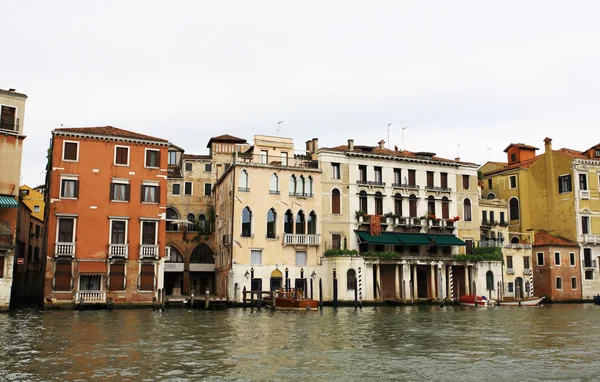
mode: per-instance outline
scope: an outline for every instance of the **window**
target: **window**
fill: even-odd
[[[296,179],[295,175],[293,175],[290,177],[289,188],[289,195],[295,195],[296,193]]]
[[[511,256],[507,256],[506,259],[507,268],[513,268],[513,257]]]
[[[54,283],[54,291],[69,291],[73,288],[71,287],[72,281],[72,270],[71,262],[60,262],[56,264],[55,268]]]
[[[428,171],[427,171],[426,175],[426,179],[427,183],[426,182],[427,187],[434,187],[434,172]]]
[[[314,196],[313,195],[313,180],[312,176],[308,176],[307,180],[306,178],[306,183],[305,196],[310,197]]]
[[[591,249],[589,248],[584,248],[584,267],[587,268],[592,268],[593,266],[591,251]]]
[[[126,244],[126,228],[127,222],[124,220],[111,220],[111,233],[110,244]]]
[[[467,221],[472,221],[472,214],[471,207],[471,203],[470,199],[465,199],[463,203],[464,211],[464,220]]]
[[[75,230],[75,218],[59,217],[58,220],[58,235],[57,242],[62,243],[71,243],[75,242],[74,238]]]
[[[271,175],[270,180],[270,184],[269,193],[275,195],[279,195],[278,181],[278,177],[275,173]]]
[[[34,208],[34,213],[39,213],[40,211],[40,207],[39,205],[35,205]]]
[[[560,266],[561,261],[560,254],[559,252],[555,252],[554,255],[554,261],[556,266]]]
[[[175,151],[169,151],[168,154],[168,165],[176,165],[177,163],[177,152]]]
[[[536,254],[537,258],[537,265],[539,266],[543,266],[544,264],[544,253],[540,252],[539,252]]]
[[[189,213],[187,217],[188,222],[192,223],[190,224],[188,224],[188,226],[187,230],[190,231],[196,231],[196,221],[195,216],[193,213]]]
[[[442,200],[442,218],[445,219],[449,219],[449,200],[447,197],[443,197]]]
[[[494,211],[490,211],[489,214],[490,224],[494,225],[495,224],[495,220]]]
[[[280,155],[281,162],[282,166],[288,166],[288,153],[286,152],[281,152]]]
[[[394,197],[394,214],[397,216],[403,216],[402,213],[402,198],[401,194],[397,193]]]
[[[494,290],[494,276],[492,271],[487,271],[486,274],[486,290],[491,291],[489,290]]]
[[[413,194],[412,193],[409,197],[409,216],[412,217],[417,217],[417,197]]]
[[[594,271],[592,270],[585,270],[585,279],[588,280],[593,280],[594,278]]]
[[[267,233],[266,237],[271,239],[275,239],[276,237],[276,221],[277,215],[274,209],[272,208],[268,211],[267,216]]]
[[[115,146],[115,153],[114,164],[117,165],[128,166],[129,164],[129,147],[125,146]]]
[[[317,216],[315,212],[311,211],[308,217],[308,221],[307,226],[308,224],[308,234],[311,235],[316,235],[317,233]]]
[[[600,158],[600,149],[596,149],[595,152],[595,156],[596,158]]]
[[[171,222],[174,220],[178,220],[179,219],[179,215],[175,209],[173,208],[167,208],[166,213],[166,231],[178,231],[178,225],[179,224]]]
[[[69,198],[74,199],[78,198],[79,190],[79,182],[77,178],[65,177],[61,177],[61,183],[60,198]]]
[[[158,185],[150,184],[142,184],[141,196],[141,200],[142,202],[151,203],[159,203],[160,201],[160,188]]]
[[[140,274],[139,289],[142,290],[148,290],[146,291],[154,290],[154,268],[155,268],[154,264],[141,264],[140,270]]]
[[[251,237],[252,233],[251,224],[252,226],[252,213],[249,207],[245,207],[242,212],[242,231],[241,236],[244,237]]]
[[[296,195],[300,195],[303,196],[305,195],[305,185],[304,176],[301,175],[297,180]]]
[[[192,171],[193,167],[193,163],[191,162],[186,162],[185,165],[185,171]]]
[[[296,265],[301,266],[306,266],[307,264],[307,252],[305,251],[296,251]]]
[[[375,195],[375,215],[383,215],[383,196],[381,192],[376,192]]]
[[[192,195],[193,193],[193,191],[192,182],[185,182],[184,185],[184,194],[187,195]]]
[[[492,184],[492,179],[488,179],[488,189],[490,189],[490,191],[493,187],[492,188],[493,182]]]
[[[587,179],[587,174],[579,174],[579,186],[580,190],[588,190]]]
[[[78,160],[79,146],[79,142],[64,141],[63,146],[63,161],[72,161],[77,162]]]
[[[208,173],[212,172],[212,163],[205,163],[204,166],[204,171]]]
[[[332,192],[331,200],[332,206],[332,214],[340,214],[341,212],[341,204],[340,191],[337,189],[333,189]]]
[[[571,280],[571,289],[575,290],[576,288],[577,290],[577,279],[576,277],[572,277]]]
[[[146,149],[145,167],[158,168],[160,165],[160,151],[158,150],[150,149]]]
[[[509,282],[507,283],[508,293],[514,293],[514,284],[513,282]]]
[[[576,265],[575,254],[576,253],[569,253],[570,263],[571,266],[575,266]]]
[[[412,186],[415,186],[416,184],[416,170],[408,170],[408,184]]]
[[[172,187],[172,194],[175,195],[180,195],[181,191],[181,189],[180,191],[181,185],[179,184],[173,184]]]
[[[558,177],[558,183],[559,193],[567,193],[572,191],[572,187],[571,176],[570,174],[568,175],[562,175]]]
[[[301,210],[297,213],[296,218],[296,234],[305,234],[305,216],[304,212]]]
[[[117,182],[113,182],[110,186],[110,201],[130,201],[130,185],[127,183]]]
[[[0,129],[6,130],[17,131],[18,129],[18,124],[17,111],[15,107],[7,106],[3,105],[0,109]]]
[[[510,155],[511,163],[513,163],[517,161],[516,153],[511,153]]]
[[[332,179],[341,179],[340,172],[340,164],[338,163],[333,163],[331,164],[332,168]]]
[[[378,166],[374,167],[375,181],[375,182],[380,183],[382,183],[382,167],[376,167]]]
[[[509,188],[512,189],[516,188],[517,186],[517,180],[515,175],[509,177]]]
[[[294,221],[292,211],[288,209],[284,215],[284,232],[288,234],[292,234],[294,233],[293,228]]]
[[[529,269],[531,268],[530,263],[530,257],[528,256],[524,256],[523,259],[523,264],[524,269]]]
[[[268,151],[266,150],[261,150],[260,153],[260,163],[263,164],[267,164],[268,162]]]
[[[121,291],[125,289],[125,264],[120,263],[110,264],[109,288],[110,291]]]
[[[331,248],[334,249],[341,249],[341,235],[339,234],[332,234],[331,237]]]
[[[262,250],[260,249],[252,249],[250,252],[251,257],[250,261],[251,265],[261,265],[262,263]]]
[[[582,227],[582,234],[589,234],[590,231],[589,226],[589,216],[583,216],[581,217]]]
[[[402,184],[401,171],[401,169],[395,169],[393,170],[394,178],[394,182],[393,180],[394,185],[398,185]]]
[[[146,245],[157,245],[157,222],[153,221],[142,221],[142,240],[141,244]]]
[[[428,207],[427,214],[430,215],[435,215],[436,213],[436,206],[435,199],[433,196],[429,196],[427,199],[427,209]]]
[[[468,190],[470,187],[470,176],[468,175],[464,175],[462,176],[463,184],[463,189]]]
[[[350,290],[355,290],[356,288],[357,283],[356,280],[356,273],[354,269],[349,269],[347,272],[347,289]]]
[[[244,192],[249,192],[249,178],[248,174],[246,170],[242,170],[240,173],[240,184],[238,190]]]
[[[561,288],[562,290],[562,278],[560,277],[556,277],[556,289],[560,290]]]
[[[362,182],[367,182],[367,166],[363,165],[359,165],[359,181]]]
[[[212,250],[206,243],[201,243],[194,248],[190,257],[190,263],[210,264],[214,264],[215,260],[214,252]]]
[[[205,215],[201,213],[198,217],[198,227],[201,232],[205,232],[206,233],[210,232],[210,225],[207,226],[206,217]]]
[[[448,173],[446,173],[442,172],[441,174],[440,172],[440,187],[447,189],[448,187]]]
[[[207,196],[211,196],[212,194],[212,184],[210,183],[205,183],[204,186],[204,195]]]
[[[505,214],[504,212],[500,212],[500,224],[503,225],[505,224]]]
[[[509,204],[509,210],[510,220],[519,220],[520,218],[519,203],[518,199],[514,197],[510,199]]]
[[[483,210],[482,211],[482,224],[487,224],[488,222],[487,215],[487,211]]]
[[[359,206],[360,210],[364,212],[366,214],[368,213],[367,194],[365,190],[359,192]]]

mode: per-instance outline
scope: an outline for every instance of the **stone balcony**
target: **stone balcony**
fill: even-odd
[[[320,235],[310,234],[291,234],[285,233],[283,239],[283,246],[289,245],[312,246],[320,246]]]

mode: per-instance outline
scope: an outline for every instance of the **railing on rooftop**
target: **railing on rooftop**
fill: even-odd
[[[293,158],[272,156],[267,155],[239,153],[233,153],[232,164],[248,164],[269,166],[282,167],[307,168],[318,169],[318,161],[313,159],[309,156],[299,155],[295,154]]]

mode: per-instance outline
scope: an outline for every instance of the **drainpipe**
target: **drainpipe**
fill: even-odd
[[[556,186],[556,181],[553,164],[552,139],[548,137],[544,139],[545,146],[544,161],[546,172],[546,184],[547,194],[546,207],[547,211],[546,222],[546,226],[551,230],[555,230],[553,223],[557,220],[553,220],[549,217],[554,216],[554,211],[553,194],[552,190],[554,190]]]

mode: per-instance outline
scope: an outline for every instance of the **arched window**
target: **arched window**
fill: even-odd
[[[394,214],[397,216],[403,216],[402,213],[402,198],[401,194],[398,193],[394,195]]]
[[[278,181],[278,177],[275,173],[271,175],[270,182],[270,186],[269,193],[272,194],[279,194]]]
[[[242,170],[240,173],[240,178],[239,191],[249,191],[249,178],[248,174],[246,170]]]
[[[295,175],[292,175],[290,178],[289,190],[289,194],[293,196],[294,195],[296,194],[297,188],[297,184]]]
[[[171,222],[174,220],[178,220],[179,219],[179,215],[175,209],[170,207],[168,207],[166,213],[166,230],[169,231],[178,231],[178,225],[179,224]]]
[[[418,202],[417,197],[413,194],[412,193],[409,197],[409,216],[412,217],[417,217],[417,206]]]
[[[445,219],[449,219],[449,200],[447,197],[443,197],[442,200],[442,218]]]
[[[206,225],[206,218],[204,214],[200,214],[198,217],[198,226],[201,232],[206,232],[208,231],[208,227]]]
[[[297,183],[297,190],[296,188],[297,194],[304,196],[305,194],[305,180],[303,176],[302,175],[298,178]]]
[[[296,220],[296,234],[304,234],[306,233],[305,228],[305,216],[304,212],[301,210],[297,213]]]
[[[317,216],[315,212],[311,211],[308,218],[308,234],[315,235],[317,234]]]
[[[251,237],[252,233],[252,227],[251,229],[252,221],[252,213],[249,207],[245,207],[242,212],[242,230],[241,237]]]
[[[428,205],[427,203],[428,208],[427,213],[429,215],[436,215],[436,213],[435,198],[432,196],[430,196],[426,199],[428,199]]]
[[[464,211],[464,221],[472,221],[472,214],[471,207],[471,203],[470,199],[466,198],[463,203]]]
[[[490,240],[494,240],[496,239],[496,235],[495,231],[490,231]]]
[[[493,290],[494,290],[494,276],[492,271],[487,271],[486,274],[486,288],[488,291]]]
[[[183,263],[184,261],[183,257],[179,251],[176,248],[172,247],[171,246],[170,253],[170,259],[167,261],[165,262],[174,263]]]
[[[511,239],[511,244],[519,244],[519,238],[517,236],[513,236]]]
[[[519,220],[520,218],[519,203],[518,199],[514,197],[510,199],[509,204],[509,210],[510,220]]]
[[[359,206],[360,210],[364,212],[366,215],[368,212],[367,195],[366,191],[363,190],[359,192]]]
[[[383,215],[383,196],[381,192],[376,192],[375,195],[375,214],[380,216]]]
[[[313,179],[310,175],[307,179],[306,184],[306,196],[311,197],[313,196]]]
[[[276,238],[276,221],[277,215],[274,209],[272,208],[268,211],[267,216],[267,238],[271,238],[272,239]]]
[[[341,212],[341,206],[340,191],[337,189],[335,187],[332,191],[331,201],[332,205],[332,214],[340,214]]]
[[[195,216],[193,213],[189,213],[191,214],[188,214],[187,219],[192,224],[188,224],[188,231],[196,231],[196,223]]]
[[[499,243],[503,243],[504,239],[504,237],[502,231],[499,231],[498,234],[498,240],[501,242]]]
[[[347,272],[347,289],[350,290],[355,290],[356,288],[356,273],[354,269],[349,269]]]
[[[489,200],[495,199],[496,197],[494,193],[493,192],[489,192],[491,193],[488,193],[487,198]]]
[[[294,233],[293,229],[294,219],[291,210],[287,210],[285,214],[284,215],[284,232],[288,234],[292,234]]]
[[[212,249],[208,245],[204,243],[200,243],[199,245],[195,247],[190,258],[190,263],[197,263],[210,264],[214,263],[214,255]]]

